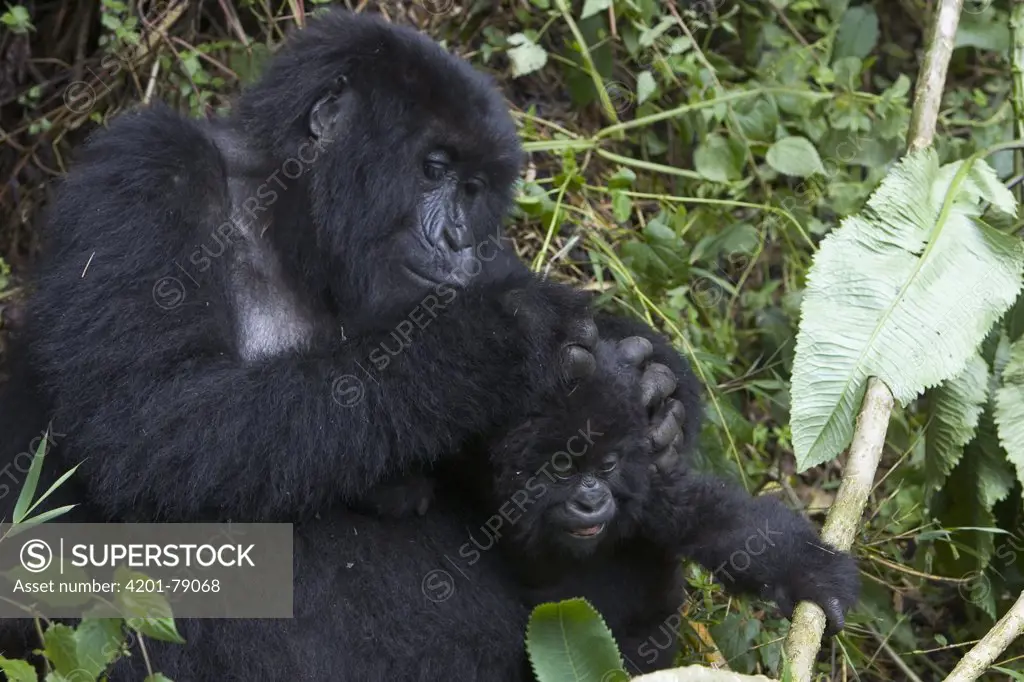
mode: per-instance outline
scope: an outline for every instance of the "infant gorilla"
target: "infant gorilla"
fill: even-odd
[[[583,596],[600,611],[611,628],[628,665],[643,673],[672,665],[678,643],[662,644],[685,597],[681,559],[695,559],[731,589],[775,601],[788,618],[798,601],[814,601],[826,611],[829,634],[838,632],[859,591],[858,571],[852,557],[822,543],[811,524],[770,496],[754,497],[724,481],[692,470],[678,444],[694,440],[681,437],[678,424],[686,423],[677,400],[664,400],[673,390],[674,382],[664,391],[659,378],[672,370],[651,361],[652,343],[638,336],[616,342],[600,341],[595,350],[597,370],[568,394],[550,395],[528,419],[487,445],[488,458],[473,452],[439,470],[438,481],[444,495],[464,497],[471,491],[481,524],[470,539],[483,552],[496,540],[502,552],[502,563],[526,606]],[[412,483],[413,496],[405,498],[406,511],[423,504],[424,482]],[[468,544],[459,553],[473,562],[473,544]],[[391,488],[394,505],[401,499],[400,485]]]

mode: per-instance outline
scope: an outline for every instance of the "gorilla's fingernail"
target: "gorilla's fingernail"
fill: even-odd
[[[664,420],[653,429],[652,434],[652,440],[656,449],[661,449],[668,446],[676,437],[680,433],[680,429],[673,416],[669,413]]]
[[[681,425],[685,422],[686,410],[684,404],[680,401],[671,398],[668,402],[668,411],[676,420],[677,424]]]
[[[656,403],[670,396],[676,387],[677,381],[675,376],[668,367],[653,362],[645,371],[641,380],[643,404],[647,407],[652,407]]]
[[[596,325],[592,319],[586,319],[576,323],[573,330],[574,342],[586,348],[593,348],[597,342],[598,338],[598,330]]]
[[[579,346],[574,345],[566,348],[564,360],[565,366],[565,374],[568,379],[573,380],[586,378],[593,374],[596,368],[596,361],[592,354],[586,349]]]
[[[653,354],[653,345],[649,340],[643,337],[635,336],[621,340],[618,344],[618,350],[622,359],[630,365],[639,366]]]

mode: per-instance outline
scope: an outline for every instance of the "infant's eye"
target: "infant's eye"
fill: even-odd
[[[554,476],[559,480],[565,481],[571,479],[574,475],[574,473],[570,467],[560,471],[556,470],[555,469]]]
[[[615,457],[609,457],[604,460],[600,466],[599,470],[604,473],[609,473],[613,471],[616,467],[618,463],[618,459]]]

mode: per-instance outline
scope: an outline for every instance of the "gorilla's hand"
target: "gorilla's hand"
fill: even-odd
[[[511,290],[504,295],[502,303],[506,312],[512,315],[531,340],[540,366],[556,368],[555,375],[547,378],[540,388],[548,390],[592,376],[597,364],[593,352],[599,335],[586,299],[577,291],[547,282],[535,281],[524,287]]]
[[[434,499],[434,479],[421,474],[409,474],[379,484],[355,503],[351,505],[353,509],[381,517],[396,518],[410,517],[414,514],[424,515]]]
[[[823,609],[826,618],[825,636],[833,636],[842,630],[845,624],[845,615],[856,601],[859,588],[858,570],[855,561],[848,553],[837,550],[820,541],[809,541],[798,552],[799,556],[793,563],[794,567],[799,566],[799,570],[794,570],[779,584],[764,586],[760,594],[763,599],[775,601],[783,615],[791,620],[795,605],[801,601],[811,601]]]
[[[650,420],[648,433],[655,453],[655,466],[662,468],[675,465],[683,434],[682,427],[685,415],[685,408],[682,402],[671,397],[677,388],[678,380],[670,368],[661,363],[649,362],[655,351],[650,341],[644,337],[634,336],[619,340],[617,347],[620,362],[636,370],[639,377],[642,401]]]

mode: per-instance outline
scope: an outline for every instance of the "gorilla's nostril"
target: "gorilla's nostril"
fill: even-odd
[[[610,501],[609,495],[600,489],[592,488],[588,488],[583,491],[572,499],[569,504],[571,509],[581,514],[592,515],[604,511],[607,507]]]

